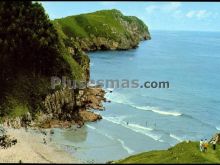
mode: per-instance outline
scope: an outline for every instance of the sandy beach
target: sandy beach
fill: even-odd
[[[17,144],[12,146],[12,147],[5,149],[0,148],[0,163],[19,163],[20,160],[23,163],[80,163],[80,161],[75,158],[62,149],[52,141],[50,141],[50,135],[46,136],[39,132],[40,131],[30,129],[29,128],[27,132],[22,128],[20,129],[6,128],[7,132],[7,135],[11,135],[9,136],[17,139]],[[43,144],[43,138],[45,138],[47,142],[47,144]]]

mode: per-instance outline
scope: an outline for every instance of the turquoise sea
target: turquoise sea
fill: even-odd
[[[133,154],[151,150],[166,149],[184,140],[199,140],[202,138],[209,138],[215,133],[220,131],[220,33],[215,32],[157,31],[151,31],[152,40],[140,42],[139,48],[126,51],[101,51],[89,53],[91,61],[91,79],[129,79],[127,80],[137,79],[141,82],[150,81],[169,81],[170,85],[169,89],[121,88],[113,89],[111,94],[107,88],[106,98],[112,103],[104,103],[106,111],[95,111],[102,115],[103,119],[98,122],[86,124],[83,128],[79,129],[74,128],[61,130],[57,129],[54,136],[54,141],[61,145],[74,156],[84,161],[95,162],[103,162],[120,159]]]

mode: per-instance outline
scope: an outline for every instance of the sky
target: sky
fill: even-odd
[[[51,19],[61,18],[67,16],[91,12],[104,9],[117,9],[121,11],[124,15],[135,16],[139,18],[147,24],[150,30],[167,30],[171,31],[175,30],[194,31],[220,31],[220,2],[142,2],[138,2],[106,1],[89,1],[73,2],[63,1],[57,2],[47,1],[49,2],[43,1],[45,2],[41,2],[50,18]]]

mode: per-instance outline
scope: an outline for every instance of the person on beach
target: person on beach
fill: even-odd
[[[200,151],[203,152],[204,150],[204,146],[203,148],[204,143],[202,138],[200,141]]]
[[[204,152],[207,152],[208,147],[208,143],[207,139],[205,139],[204,144]]]
[[[44,137],[43,140],[44,144],[47,144],[46,139]]]
[[[212,141],[211,140],[213,150],[216,150],[216,140]]]

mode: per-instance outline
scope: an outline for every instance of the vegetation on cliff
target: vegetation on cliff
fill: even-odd
[[[168,163],[216,163],[220,163],[220,146],[218,145],[216,150],[213,150],[211,146],[209,146],[207,152],[201,152],[199,148],[199,142],[182,142],[172,147],[167,150],[150,151],[131,156],[122,160],[116,161],[115,163],[123,164],[132,163]]]
[[[116,49],[129,49],[137,46],[140,40],[151,38],[147,27],[139,18],[124,16],[119,10],[106,10],[98,11],[93,13],[77,15],[51,21],[40,3],[34,2],[10,2],[4,1],[0,3],[0,95],[0,119],[5,119],[13,125],[22,121],[26,121],[34,118],[38,121],[46,122],[47,126],[51,124],[50,119],[70,121],[74,118],[86,121],[100,119],[100,115],[92,115],[83,111],[88,108],[95,109],[104,109],[100,103],[104,98],[104,92],[100,89],[93,90],[87,89],[81,90],[77,89],[71,90],[61,88],[61,86],[55,89],[51,89],[51,77],[54,76],[60,77],[65,76],[72,80],[85,81],[89,82],[89,59],[83,50]]]
[[[77,16],[70,16],[63,18],[54,20],[53,23],[60,33],[63,38],[70,43],[73,42],[78,42],[81,48],[86,51],[97,50],[124,49],[128,49],[136,47],[141,40],[150,39],[150,35],[147,27],[141,20],[136,17],[132,16],[125,16],[119,11],[115,9],[110,10],[105,10],[97,11],[92,13],[76,15]]]
[[[43,102],[47,95],[54,92],[50,87],[50,82],[51,76],[67,76],[75,80],[88,79],[88,65],[86,69],[84,63],[89,64],[88,57],[79,51],[72,54],[68,49],[56,29],[51,22],[46,14],[41,4],[34,2],[8,2],[4,1],[0,3],[0,63],[0,117],[9,116],[13,117],[20,116],[29,112],[34,115],[40,111],[46,111]],[[76,60],[71,56],[75,55]]]

